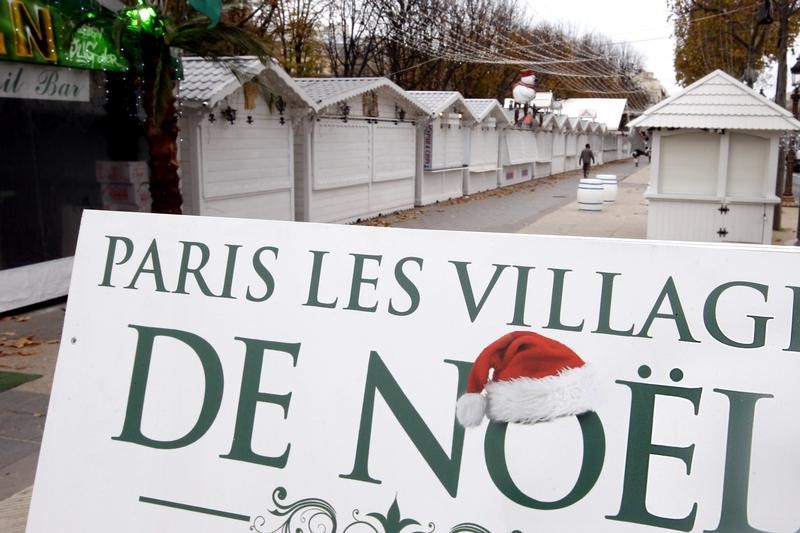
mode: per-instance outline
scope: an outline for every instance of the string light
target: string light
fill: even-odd
[[[533,67],[537,74],[552,76],[558,84],[555,88],[592,96],[625,97],[637,107],[648,107],[650,96],[633,78],[637,74],[621,63],[619,58],[611,52],[612,42],[598,42],[599,50],[577,40],[556,39],[546,42],[531,42],[536,34],[515,32],[505,35],[501,33],[489,35],[484,27],[476,27],[463,32],[462,21],[454,20],[443,25],[441,20],[433,21],[427,17],[418,15],[417,19],[400,27],[400,33],[389,38],[399,45],[416,51],[430,57],[417,64],[388,75],[407,71],[435,61],[527,67]],[[604,54],[598,54],[602,49],[609,50]]]

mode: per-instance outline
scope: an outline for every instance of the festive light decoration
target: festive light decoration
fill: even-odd
[[[161,35],[163,32],[163,23],[154,8],[143,0],[138,0],[137,5],[124,11],[124,15],[128,20],[128,29],[135,31],[140,31],[155,35]]]
[[[86,69],[122,71],[128,67],[114,45],[111,29],[98,26],[95,22],[104,8],[96,4],[81,0],[68,2],[27,0],[15,0],[7,3],[5,10],[0,9],[0,56],[5,61],[21,61]],[[76,27],[77,20],[82,22]],[[9,43],[6,39],[14,41]]]

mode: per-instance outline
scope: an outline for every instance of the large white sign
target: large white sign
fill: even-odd
[[[77,101],[88,102],[90,95],[90,75],[88,70],[72,69],[63,67],[13,62],[0,62],[0,98],[15,98],[45,100]]]
[[[794,532],[800,528],[800,429],[796,420],[800,405],[800,252],[794,248],[691,244],[389,229],[263,221],[86,211],[81,228],[57,370],[28,523],[28,532],[374,532],[622,532],[633,531]],[[532,331],[563,343],[596,369],[601,397],[595,412],[530,425],[493,423],[465,429],[455,421],[455,404],[479,351],[510,331]]]

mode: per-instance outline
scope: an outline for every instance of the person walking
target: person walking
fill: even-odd
[[[583,170],[583,176],[584,178],[588,177],[590,165],[595,163],[595,158],[589,144],[586,144],[580,155],[579,160],[582,164]]]

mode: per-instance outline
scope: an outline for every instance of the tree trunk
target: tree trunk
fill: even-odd
[[[148,143],[150,176],[149,181],[152,203],[151,211],[155,213],[182,214],[182,197],[177,159],[177,148],[179,128],[174,92],[175,80],[169,49],[156,45],[151,47],[143,46],[144,64],[144,103],[147,115],[146,138]]]
[[[777,4],[779,16],[778,21],[777,52],[777,68],[776,91],[774,100],[776,104],[783,108],[786,108],[787,68],[788,38],[789,28],[789,19],[792,10],[785,0]]]
[[[182,197],[177,159],[178,121],[174,96],[170,97],[159,124],[148,125],[147,132],[147,141],[149,149],[150,189],[152,200],[152,212],[157,213],[182,214]]]
[[[774,102],[782,108],[786,108],[787,64],[789,19],[794,2],[790,6],[788,0],[776,3],[778,15],[777,70],[776,90]],[[784,187],[786,156],[782,146],[779,150],[778,171],[775,194],[780,197]],[[774,207],[773,229],[778,231],[781,227],[781,203]]]

